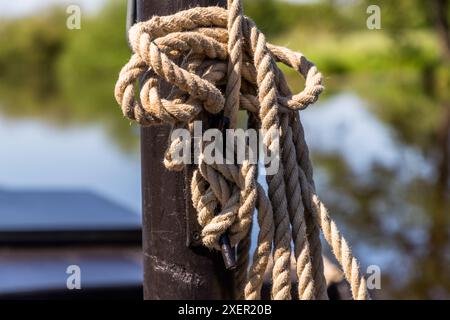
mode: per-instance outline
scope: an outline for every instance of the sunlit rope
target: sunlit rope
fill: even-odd
[[[232,246],[237,247],[236,298],[259,299],[269,257],[273,256],[272,283],[272,299],[291,299],[291,255],[295,258],[298,299],[327,299],[320,238],[320,229],[342,267],[355,299],[370,299],[366,283],[348,245],[315,192],[312,168],[302,126],[298,112],[316,101],[323,90],[321,73],[302,54],[267,43],[264,34],[260,32],[253,21],[243,15],[241,0],[228,0],[228,9],[213,6],[189,9],[169,16],[156,16],[147,21],[137,23],[130,29],[129,36],[133,54],[121,71],[115,90],[115,96],[125,116],[143,125],[171,124],[173,128],[191,128],[193,122],[206,115],[219,114],[230,121],[230,127],[235,128],[238,109],[246,110],[252,120],[248,126],[264,131],[263,143],[267,150],[279,153],[281,159],[277,173],[266,176],[268,187],[267,194],[257,181],[257,166],[245,160],[243,164],[207,164],[201,154],[199,164],[193,175],[191,183],[192,200],[201,226],[203,244],[209,248],[219,250],[219,237],[226,232]],[[299,94],[292,94],[276,62],[280,62],[299,72],[305,79],[305,88]],[[169,170],[180,170],[184,165],[174,157],[182,140],[175,139],[167,148],[164,163]],[[249,267],[250,232],[255,208],[259,230],[256,248]],[[162,97],[159,90],[163,81],[173,86],[168,97]],[[137,81],[141,81],[141,87],[136,100]],[[224,93],[218,87],[225,87]]]

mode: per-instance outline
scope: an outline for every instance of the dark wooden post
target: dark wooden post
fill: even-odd
[[[199,244],[199,234],[200,228],[197,224],[190,197],[189,183],[192,172],[192,167],[181,173],[171,172],[164,168],[162,160],[168,141],[169,128],[165,126],[156,126],[152,127],[142,127],[141,132],[143,219],[144,288],[144,299],[232,299],[233,285],[231,272],[226,270],[220,253],[210,251]],[[165,15],[172,14],[181,10],[197,6],[219,5],[226,6],[226,0],[137,0],[137,21],[147,20],[154,15]]]

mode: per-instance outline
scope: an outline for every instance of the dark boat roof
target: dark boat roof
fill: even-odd
[[[1,215],[0,224],[0,230],[23,230],[27,229],[38,230],[46,230],[50,229],[54,230],[81,229],[106,229],[117,228],[124,229],[128,228],[132,229],[140,226],[141,220],[138,214],[109,200],[99,196],[92,192],[88,191],[78,191],[74,190],[62,191],[51,190],[45,191],[28,190],[12,191],[7,191],[0,189],[0,211]]]
[[[134,239],[140,242],[141,217],[136,213],[90,191],[68,190],[63,191],[55,190],[17,190],[12,191],[0,189],[0,243],[21,242],[38,242],[44,239],[59,241],[95,241],[107,238],[113,240],[113,235],[134,235]]]
[[[76,190],[8,190],[0,189],[0,265],[0,299],[55,298],[85,298],[120,297],[141,298],[142,292],[141,217],[136,213],[92,192]],[[69,265],[79,266],[81,271],[81,285],[83,290],[68,290],[66,286],[68,276],[66,272]]]

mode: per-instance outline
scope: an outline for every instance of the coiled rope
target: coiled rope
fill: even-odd
[[[198,221],[202,228],[202,242],[209,248],[219,250],[219,237],[227,231],[232,246],[237,247],[236,298],[260,299],[264,275],[271,255],[273,259],[271,295],[273,299],[291,299],[291,255],[295,258],[298,298],[303,299],[327,299],[326,283],[324,278],[320,229],[340,264],[349,283],[354,299],[370,299],[366,284],[350,248],[315,191],[312,166],[298,111],[315,102],[323,90],[321,73],[302,54],[267,43],[264,36],[251,19],[243,15],[241,0],[228,0],[228,10],[218,7],[202,7],[185,10],[169,16],[156,16],[147,21],[135,24],[128,33],[133,53],[128,63],[122,68],[115,89],[115,96],[125,116],[143,125],[171,124],[173,128],[186,128],[192,130],[193,121],[218,112],[230,120],[230,128],[235,128],[238,109],[246,110],[249,116],[249,128],[262,129],[264,146],[271,152],[280,152],[281,159],[278,172],[266,176],[268,187],[267,194],[257,181],[257,166],[247,160],[242,164],[206,164],[202,155],[192,178],[191,188],[193,204],[198,213]],[[276,62],[280,62],[299,72],[305,79],[305,89],[297,94],[293,94]],[[170,170],[180,170],[184,165],[173,156],[179,151],[181,140],[174,140],[169,144],[163,164]],[[250,233],[255,208],[259,230],[256,248],[249,267]],[[159,88],[163,82],[169,83],[173,89],[167,97],[162,97]],[[142,83],[138,100],[136,96],[138,80]],[[218,89],[225,86],[225,95]]]

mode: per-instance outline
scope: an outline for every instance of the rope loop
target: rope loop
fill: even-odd
[[[250,86],[256,87],[256,71],[252,59],[255,53],[252,48],[243,45],[251,42],[251,32],[258,32],[254,22],[238,13],[241,9],[235,9],[235,14],[231,17],[237,22],[232,25],[232,33],[227,30],[228,10],[218,7],[201,7],[182,11],[170,16],[155,16],[150,20],[135,24],[129,31],[129,38],[134,54],[128,63],[122,68],[116,85],[115,96],[125,116],[143,125],[166,123],[187,123],[193,120],[203,109],[213,114],[222,111],[227,103],[227,108],[234,110],[227,113],[237,113],[236,106],[256,114],[260,111],[257,98],[249,88],[240,88],[240,79]],[[273,57],[271,63],[281,62],[299,72],[305,79],[305,87],[303,91],[295,95],[284,96],[279,94],[277,98],[282,112],[304,109],[316,101],[323,90],[321,72],[302,55],[285,48],[267,44],[266,48]],[[184,94],[184,100],[190,98],[195,107],[190,107],[179,101],[158,100],[154,105],[149,96],[157,97],[161,80],[179,88]],[[132,94],[136,89],[135,84],[147,70],[153,71],[157,77],[149,85],[141,87],[140,101],[136,102]],[[197,66],[189,70],[177,65],[176,60],[185,55],[198,60]],[[225,69],[213,68],[216,73],[206,73],[210,76],[205,78],[205,66],[211,63],[211,59],[217,63],[224,62]],[[227,101],[217,86],[225,82],[229,84],[226,93]],[[183,112],[183,116],[177,117],[176,108],[191,110]],[[230,118],[234,126],[236,120],[233,114]],[[235,60],[228,64],[227,60],[236,56]],[[186,65],[194,61],[185,61]],[[229,42],[234,44],[230,49]],[[200,105],[201,109],[196,108]]]

